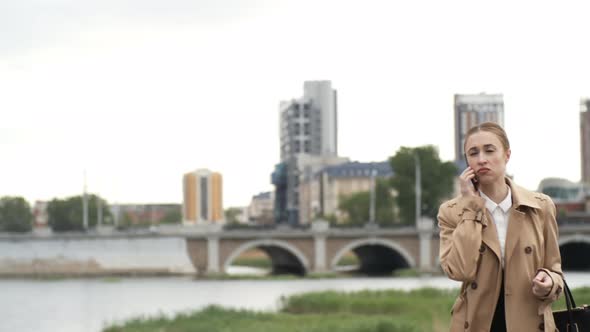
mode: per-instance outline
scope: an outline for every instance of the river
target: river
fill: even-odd
[[[455,288],[460,284],[440,276],[434,277],[400,278],[361,278],[270,280],[198,280],[188,277],[100,279],[69,279],[48,281],[8,279],[0,280],[0,311],[2,315],[0,322],[0,331],[21,332],[99,332],[107,323],[118,322],[134,317],[162,314],[167,315],[200,309],[208,305],[215,304],[230,308],[239,308],[270,311],[279,309],[281,296],[305,292],[325,290],[335,290],[352,291],[364,289],[413,289],[422,287]],[[590,286],[590,272],[576,273],[566,273],[570,287]]]

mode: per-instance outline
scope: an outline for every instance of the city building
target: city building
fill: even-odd
[[[581,150],[581,178],[582,182],[590,185],[590,98],[586,98],[580,100],[580,128]]]
[[[556,207],[558,217],[563,216],[583,215],[587,216],[590,211],[590,187],[582,182],[578,183],[572,182],[568,180],[559,178],[545,178],[540,183],[538,187],[538,191],[550,196]]]
[[[274,192],[263,192],[253,196],[250,204],[248,207],[248,218],[251,223],[262,225],[273,224],[274,222]]]
[[[494,122],[504,127],[504,106],[502,94],[488,94],[482,93],[480,94],[455,94],[454,99],[455,142],[455,159],[460,165],[463,170],[466,166],[466,162],[464,159],[464,142],[466,134],[470,128],[484,122]]]
[[[182,208],[180,204],[170,203],[157,203],[155,204],[110,204],[109,207],[111,213],[114,219],[114,224],[119,227],[140,226],[145,226],[165,224],[182,224]]]
[[[49,218],[47,210],[48,202],[46,201],[36,201],[34,205],[32,210],[33,222],[33,227],[36,228],[47,228],[48,226],[48,222]]]
[[[183,223],[186,225],[193,225],[205,223],[219,222],[223,222],[224,218],[222,203],[222,177],[220,173],[215,172],[205,169],[197,169],[196,171],[185,174],[183,178],[183,204],[182,209]]]
[[[300,206],[301,223],[305,224],[320,218],[334,217],[338,221],[342,221],[344,217],[343,213],[339,209],[340,200],[345,197],[358,192],[370,191],[377,178],[387,178],[393,176],[393,172],[388,161],[363,163],[354,161],[325,167],[318,171],[311,174],[307,174],[300,186],[301,205]]]
[[[285,222],[291,224],[299,224],[299,196],[298,187],[304,172],[312,172],[325,166],[346,161],[337,156],[337,92],[332,87],[330,81],[305,81],[303,87],[304,93],[302,98],[280,102],[279,113],[280,149],[280,161],[272,175],[272,182],[275,187],[275,199],[274,210],[275,222]]]
[[[313,155],[332,156],[337,156],[337,91],[331,88],[331,81],[306,81],[303,86],[304,94],[302,98],[281,102],[279,107],[280,117],[280,137],[281,161],[285,161],[294,155],[304,153]]]
[[[49,217],[47,209],[48,205],[48,201],[41,201],[37,200],[32,209],[33,225],[32,232],[36,235],[49,235],[53,232],[49,224]]]

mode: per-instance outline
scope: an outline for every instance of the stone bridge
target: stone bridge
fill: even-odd
[[[129,274],[136,275],[195,274],[213,274],[227,272],[227,268],[241,255],[250,249],[259,249],[267,254],[272,264],[272,274],[286,273],[300,275],[333,271],[339,272],[338,263],[346,255],[352,252],[357,256],[360,272],[370,275],[388,274],[397,269],[410,268],[426,272],[440,271],[438,259],[439,240],[438,231],[431,220],[423,220],[420,227],[390,228],[367,227],[347,228],[330,228],[326,222],[314,222],[309,229],[274,228],[270,229],[245,229],[239,230],[223,229],[219,224],[200,227],[185,227],[181,225],[162,225],[148,230],[124,231],[94,231],[68,234],[60,233],[40,235],[30,234],[0,234],[0,276],[43,275],[92,275]],[[560,235],[559,242],[564,270],[590,270],[590,221],[573,223],[560,223]]]
[[[431,272],[439,270],[438,257],[439,242],[438,231],[430,220],[423,220],[421,227],[393,228],[384,228],[370,227],[349,229],[343,228],[329,228],[327,223],[315,222],[309,230],[288,229],[252,230],[225,230],[219,229],[187,236],[187,249],[191,260],[198,274],[210,274],[226,272],[228,268],[237,257],[251,249],[258,249],[266,253],[272,262],[272,274],[287,273],[301,275],[333,271],[337,271],[337,265],[341,258],[349,252],[353,252],[359,260],[359,271],[368,274],[389,274],[396,269],[411,268],[424,272]],[[578,225],[560,225],[560,247],[562,251],[564,269],[590,270],[590,260],[585,259],[590,253],[590,223]]]

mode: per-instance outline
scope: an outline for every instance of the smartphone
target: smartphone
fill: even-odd
[[[478,184],[477,177],[473,177],[475,178],[471,179],[471,181],[474,187],[475,191],[478,191]]]

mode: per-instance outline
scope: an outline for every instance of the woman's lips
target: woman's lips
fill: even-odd
[[[477,173],[480,174],[485,174],[491,170],[487,168],[482,168],[478,170]]]

